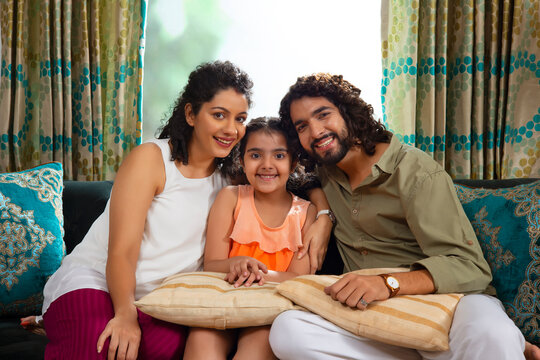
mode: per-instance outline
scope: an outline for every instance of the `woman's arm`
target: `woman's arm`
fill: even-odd
[[[137,311],[134,305],[135,282],[135,274],[147,213],[153,198],[162,191],[165,183],[165,171],[160,149],[154,144],[145,144],[137,147],[130,153],[121,166],[116,176],[111,195],[110,207],[108,256],[106,270],[107,285],[113,303],[115,315],[109,322],[97,341],[98,352],[100,352],[106,339],[110,336],[109,359],[120,358],[136,359],[137,355],[141,332],[137,321]]]
[[[310,258],[305,256],[301,258],[294,256],[286,272],[282,272],[270,271],[264,277],[265,281],[280,282],[293,278],[300,275],[309,274],[310,272]],[[313,204],[310,204],[302,230],[302,237],[305,238],[305,236],[309,231],[309,230],[314,223],[317,210]]]

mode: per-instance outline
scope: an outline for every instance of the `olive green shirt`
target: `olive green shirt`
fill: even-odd
[[[347,175],[335,165],[318,167],[324,192],[338,221],[334,233],[346,272],[366,268],[389,267],[410,267],[412,271],[424,268],[432,275],[437,293],[459,292],[464,293],[485,292],[491,280],[490,268],[484,257],[473,229],[458,199],[451,179],[441,166],[421,150],[403,144],[393,135],[390,145],[372,168],[371,174],[355,189],[351,189]],[[491,286],[487,293],[494,293]]]

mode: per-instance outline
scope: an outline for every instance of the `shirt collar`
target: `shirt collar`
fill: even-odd
[[[402,145],[396,136],[392,135],[390,144],[381,157],[373,166],[371,175],[363,182],[363,184],[370,183],[377,178],[383,173],[391,174],[396,170],[397,164],[397,158]],[[351,192],[350,186],[346,174],[336,165],[323,165],[322,167],[327,176],[340,184],[344,188]]]
[[[391,174],[395,171],[397,164],[397,158],[402,145],[399,140],[395,135],[392,135],[389,147],[388,147],[374,166],[375,166],[383,172]]]

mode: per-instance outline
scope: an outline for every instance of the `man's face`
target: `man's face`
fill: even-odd
[[[335,164],[340,162],[348,152],[350,147],[347,142],[348,132],[345,122],[338,109],[334,104],[324,97],[303,97],[292,102],[290,108],[290,114],[292,122],[298,134],[300,142],[303,147],[310,155],[323,164]]]

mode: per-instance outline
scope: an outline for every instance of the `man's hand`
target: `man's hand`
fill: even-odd
[[[370,303],[377,300],[383,300],[388,299],[390,294],[382,278],[378,276],[370,276],[351,274],[346,274],[339,280],[330,286],[325,288],[325,293],[329,295],[334,299],[352,308],[357,308],[364,311],[369,304]]]
[[[310,273],[313,274],[318,270],[320,270],[325,258],[332,229],[332,223],[326,214],[318,218],[308,229],[303,239],[303,248],[298,251],[298,259],[300,259],[308,253],[309,253],[310,263]]]

